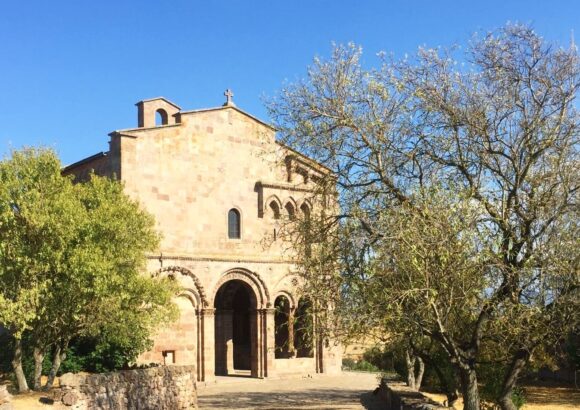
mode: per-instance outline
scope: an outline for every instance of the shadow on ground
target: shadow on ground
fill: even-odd
[[[220,393],[200,396],[198,402],[200,409],[357,409],[364,408],[370,410],[377,410],[381,408],[378,398],[372,394],[372,391],[359,391],[335,389],[306,389],[299,392],[276,391],[260,392],[242,392]]]

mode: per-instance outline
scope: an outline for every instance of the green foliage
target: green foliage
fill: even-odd
[[[175,319],[178,311],[171,301],[177,290],[176,283],[168,279],[155,279],[142,274],[146,261],[145,254],[158,248],[159,236],[154,229],[154,218],[141,209],[138,203],[124,194],[122,184],[117,181],[92,175],[89,182],[74,184],[72,178],[61,176],[61,164],[54,152],[42,149],[27,149],[13,152],[11,158],[0,161],[0,322],[16,340],[25,336],[30,349],[34,346],[48,353],[56,346],[66,348],[72,339],[98,339],[93,348],[109,358],[101,364],[84,364],[85,367],[115,368],[149,347],[149,333],[155,325]],[[81,368],[71,360],[67,366]]]
[[[478,373],[483,383],[481,390],[480,390],[482,399],[487,403],[487,408],[494,409],[499,409],[498,400],[501,394],[503,386],[503,379],[505,376],[506,367],[499,364],[486,364],[479,366]],[[512,401],[519,410],[526,402],[525,390],[517,385],[513,390],[512,397]]]
[[[580,369],[580,334],[576,332],[571,332],[566,340],[565,346],[565,350],[568,364],[575,370]]]
[[[356,361],[354,359],[350,358],[343,358],[342,361],[342,365],[343,369],[351,369],[356,365]]]
[[[12,367],[11,362],[13,354],[13,338],[9,335],[5,333],[0,334],[0,346],[3,346],[0,349],[0,375],[9,373],[12,371]]]
[[[375,346],[363,352],[363,359],[368,362],[375,366],[382,371],[386,371],[391,372],[395,371],[394,362],[395,364],[395,356],[394,352],[388,349],[379,347],[380,346]]]
[[[127,369],[142,351],[142,347],[150,347],[150,342],[141,346],[142,342],[138,336],[135,336],[137,345],[130,344],[121,344],[117,341],[113,340],[108,340],[101,337],[93,338],[81,338],[73,341],[67,350],[67,355],[61,366],[61,373],[86,371],[99,373],[123,369]]]
[[[356,371],[373,372],[379,372],[382,370],[375,366],[374,364],[370,363],[365,360],[356,361],[352,359],[343,359],[342,366],[343,364],[343,369],[348,370]]]

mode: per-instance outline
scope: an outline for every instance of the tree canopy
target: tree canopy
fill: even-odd
[[[319,314],[337,313],[342,316],[325,319],[334,330],[406,335],[414,345],[425,338],[443,350],[460,380],[466,409],[480,409],[477,372],[486,352],[493,351],[504,366],[502,390],[495,399],[505,409],[515,408],[511,396],[519,374],[534,352],[578,325],[579,244],[578,217],[579,158],[578,151],[580,119],[575,102],[580,84],[580,67],[577,48],[551,45],[527,26],[511,25],[475,38],[464,48],[420,49],[415,56],[399,60],[381,54],[380,68],[365,68],[361,63],[362,49],[354,45],[336,46],[329,60],[316,59],[305,80],[288,85],[270,103],[270,110],[284,142],[308,154],[334,171],[333,180],[319,185],[321,190],[336,189],[340,206],[310,219],[312,243],[300,251],[299,268],[312,299],[333,300],[333,308]]]
[[[154,279],[142,274],[147,253],[156,249],[160,236],[155,232],[153,217],[140,208],[139,204],[123,193],[123,185],[117,181],[92,175],[88,182],[75,184],[71,177],[61,176],[61,163],[52,151],[41,149],[26,149],[13,152],[11,157],[0,162],[0,322],[15,341],[14,369],[21,390],[27,390],[27,383],[22,372],[22,340],[25,335],[33,346],[36,364],[35,387],[39,387],[43,359],[47,351],[53,350],[53,364],[48,383],[52,383],[69,342],[75,337],[105,334],[121,342],[136,344],[138,353],[145,348],[152,328],[157,323],[175,318],[176,311],[171,301],[176,289],[169,280]]]

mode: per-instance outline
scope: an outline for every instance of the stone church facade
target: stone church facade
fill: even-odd
[[[148,256],[148,274],[168,275],[179,281],[182,291],[176,301],[181,316],[175,324],[158,330],[151,350],[141,355],[139,362],[196,365],[198,381],[211,381],[218,375],[243,375],[261,378],[293,374],[334,373],[341,369],[341,349],[332,342],[324,341],[304,330],[309,317],[308,301],[299,294],[299,278],[293,274],[293,267],[287,246],[276,240],[276,233],[285,217],[306,216],[325,204],[313,196],[315,185],[329,170],[275,140],[275,130],[265,123],[236,107],[227,91],[227,101],[222,107],[187,111],[162,97],[138,102],[138,128],[110,132],[109,151],[98,154],[66,167],[64,171],[80,180],[87,179],[89,172],[121,179],[127,192],[155,217],[162,239],[159,252]]]

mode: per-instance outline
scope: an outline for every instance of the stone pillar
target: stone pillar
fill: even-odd
[[[265,366],[264,373],[264,377],[268,377],[273,375],[275,371],[274,367],[275,359],[275,308],[266,308],[268,309],[263,309],[264,327],[265,332],[264,343],[265,356],[264,357]]]
[[[204,368],[203,357],[204,345],[203,324],[202,313],[201,309],[195,309],[196,327],[196,365],[196,380],[199,382],[204,381]]]
[[[288,348],[287,346],[289,357],[295,358],[296,356],[296,352],[294,344],[294,333],[295,311],[296,307],[292,307],[289,309],[288,320]]]
[[[257,309],[252,309],[250,312],[250,341],[251,345],[250,349],[251,353],[251,373],[252,377],[263,378],[262,349],[262,317],[261,310]]]
[[[201,334],[202,346],[200,345],[202,370],[202,381],[210,381],[215,380],[215,349],[216,345],[215,340],[215,309],[206,308],[201,310],[201,318],[200,316],[201,323],[200,330]]]

